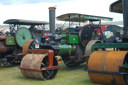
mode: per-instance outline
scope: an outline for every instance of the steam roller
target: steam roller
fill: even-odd
[[[44,80],[51,79],[55,77],[57,73],[59,68],[61,68],[58,65],[57,58],[56,60],[55,56],[61,56],[66,66],[67,65],[69,67],[74,67],[79,65],[86,60],[82,59],[84,58],[78,57],[76,56],[80,56],[85,51],[81,52],[80,53],[81,49],[80,45],[73,45],[63,44],[59,44],[55,42],[48,42],[40,36],[36,36],[33,41],[33,39],[28,40],[25,44],[24,44],[22,52],[25,55],[22,60],[19,68],[20,68],[23,75],[27,77],[32,78]],[[36,47],[37,43],[39,45],[38,48]]]
[[[127,41],[128,39],[128,14],[128,0],[118,0],[116,1],[110,5],[110,10],[111,12],[122,13],[123,15],[123,20],[124,26],[122,30],[122,33],[120,30],[120,34],[122,34],[122,36],[117,36],[122,38],[121,39],[121,40],[114,43],[98,43],[93,45],[92,48],[92,54],[90,56],[88,63],[88,74],[92,82],[97,83],[109,85],[128,85],[128,49],[127,51],[128,45]],[[105,49],[105,51],[94,51],[96,48]],[[108,50],[105,48],[113,48],[112,50]]]
[[[21,52],[23,46],[26,42],[27,41],[31,39],[32,39],[32,37],[30,31],[25,27],[19,27],[18,29],[14,31],[13,29],[15,28],[12,28],[11,32],[6,32],[5,34],[1,33],[0,34],[0,63],[1,61],[0,65],[6,65],[8,63],[16,65],[16,64],[20,64],[20,62],[22,58],[22,52],[21,54],[22,50]]]
[[[33,39],[28,40],[24,45],[22,50],[22,54],[24,55],[20,65],[19,69],[21,69],[21,72],[25,77],[32,78],[36,79],[45,80],[51,79],[55,77],[58,71],[58,69],[60,69],[60,67],[58,65],[58,63],[56,59],[55,58],[54,51],[50,49],[43,49],[37,48],[36,49],[35,44],[40,44],[35,42],[37,41],[38,43],[38,40],[36,40],[42,36],[38,37],[40,36],[35,36],[35,38]]]

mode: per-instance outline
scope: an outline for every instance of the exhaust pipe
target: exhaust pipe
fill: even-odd
[[[49,10],[49,20],[50,28],[50,32],[54,38],[55,36],[55,12],[56,8],[54,7],[50,7],[48,8]]]

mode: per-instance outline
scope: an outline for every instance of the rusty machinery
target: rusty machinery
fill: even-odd
[[[29,29],[26,29],[32,25],[34,25],[38,26],[48,24],[47,22],[41,21],[26,20],[18,19],[9,19],[5,21],[4,20],[4,24],[9,24],[9,27],[10,31],[8,31],[4,34],[5,33],[0,33],[0,58],[1,64],[8,62],[12,64],[19,64],[21,60],[23,55],[22,54],[22,48],[25,43],[29,40],[33,38],[33,37]]]
[[[118,0],[110,5],[110,11],[119,13],[123,13],[123,23],[124,21],[123,35],[121,36],[122,40],[121,42],[111,43],[98,43],[93,45],[92,48],[92,52],[93,52],[90,57],[88,63],[88,74],[90,78],[90,80],[94,82],[95,83],[97,83],[109,85],[128,85],[128,42],[128,30],[128,0]],[[95,51],[95,49],[100,49],[100,51]],[[110,49],[111,47],[111,51]]]
[[[50,39],[44,39],[46,38],[39,35],[35,36],[33,40],[31,39],[26,42],[23,47],[22,53],[25,55],[22,60],[19,68],[20,68],[23,75],[27,77],[32,78],[44,80],[51,79],[55,77],[59,68],[58,63],[55,57],[56,56],[61,56],[63,61],[64,61],[65,65],[69,67],[73,67],[77,66],[86,61],[88,61],[88,59],[91,53],[91,47],[96,43],[101,43],[102,41],[107,42],[109,42],[108,39],[110,38],[105,39],[102,37],[106,37],[104,34],[105,30],[103,31],[101,27],[100,27],[101,25],[90,24],[82,27],[83,28],[77,29],[74,28],[70,30],[69,29],[68,27],[68,32],[66,32],[62,33],[61,37],[56,37],[55,31],[53,31],[55,23],[55,22],[55,20],[50,20],[51,25],[50,29],[50,33],[49,35]],[[76,14],[72,13],[74,14],[65,14],[57,17],[58,20],[65,21],[74,21],[81,22],[90,21],[90,23],[93,23],[93,21],[97,21],[101,22],[101,20],[107,20],[111,21],[112,19],[113,18],[96,16],[80,14]],[[55,9],[57,8],[52,7],[48,9],[51,11],[49,12],[52,19],[55,19]],[[110,41],[111,43],[112,42],[118,41],[116,37],[116,36],[114,36],[115,38]],[[98,35],[98,30],[100,31],[99,34],[101,35]],[[107,28],[109,29],[105,29],[108,30],[111,28]],[[108,32],[106,35],[109,34]],[[110,36],[108,37],[113,37],[111,36]],[[54,21],[54,22],[51,22],[52,21]],[[108,25],[107,27],[109,27]]]

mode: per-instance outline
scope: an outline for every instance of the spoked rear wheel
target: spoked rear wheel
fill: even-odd
[[[44,70],[42,71],[42,75],[46,80],[49,79],[53,79],[56,75],[58,71],[58,69],[53,69],[55,70]],[[48,57],[45,57],[42,62],[41,64],[41,68],[46,67],[48,67]],[[53,66],[57,66],[58,64],[57,60],[54,58],[53,61]]]
[[[69,55],[68,55],[64,57],[62,57],[62,58],[64,62],[65,65],[69,67],[75,67],[80,65],[82,63],[80,63],[76,61],[71,59]]]

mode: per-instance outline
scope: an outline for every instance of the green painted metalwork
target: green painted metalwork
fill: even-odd
[[[64,21],[77,22],[85,22],[90,20],[94,21],[92,20],[96,21],[103,20],[109,21],[112,21],[113,18],[107,17],[97,16],[84,14],[74,13],[69,13],[61,15],[57,17],[56,16],[57,20]]]
[[[76,47],[75,46],[67,45],[59,45],[60,50],[58,55],[61,55],[70,54],[76,51]]]
[[[128,67],[128,64],[126,60],[124,60],[123,65],[124,67]]]
[[[62,41],[66,41],[66,32],[63,32],[62,35]]]
[[[69,35],[67,38],[68,45],[69,44],[78,44],[79,42],[79,36],[75,35]]]
[[[27,28],[23,27],[22,27],[18,29],[16,35],[16,40],[17,44],[21,47],[23,47],[26,42],[31,39],[32,39],[31,33],[30,32]]]
[[[15,38],[13,37],[6,37],[6,45],[16,45]]]
[[[67,28],[69,34],[70,33],[75,32],[75,28]]]
[[[86,19],[93,20],[103,20],[108,21],[112,21],[112,18],[108,18],[95,16],[86,15],[82,16]]]
[[[99,48],[103,49],[101,48],[128,48],[128,43],[97,43],[93,45],[91,49],[92,49],[92,52],[96,50],[95,49]]]

